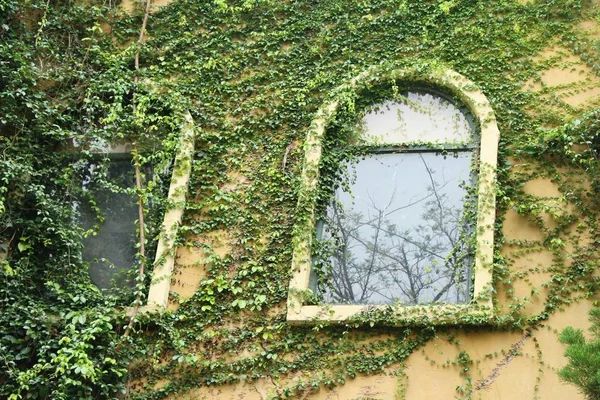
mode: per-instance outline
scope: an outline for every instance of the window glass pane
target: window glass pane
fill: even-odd
[[[470,272],[472,264],[472,250],[469,239],[473,233],[472,221],[465,221],[464,211],[470,207],[465,205],[466,188],[471,182],[471,151],[460,151],[444,155],[434,152],[374,154],[347,167],[350,177],[349,191],[337,190],[336,199],[328,208],[321,243],[326,250],[328,262],[316,267],[324,278],[319,289],[326,302],[361,304],[388,304],[400,302],[406,305],[425,304],[436,302],[449,303],[464,303],[470,300]]]
[[[89,193],[94,200],[97,208],[104,221],[99,223],[95,211],[87,200],[76,204],[79,215],[79,220],[84,229],[90,229],[98,223],[99,227],[96,235],[91,235],[84,239],[83,258],[90,263],[89,273],[93,283],[101,289],[107,289],[113,286],[112,280],[117,287],[133,286],[133,280],[125,276],[125,272],[135,264],[136,246],[137,241],[135,223],[138,214],[138,209],[135,196],[122,191],[135,187],[134,168],[129,158],[121,160],[112,160],[104,165],[97,162],[88,163],[85,168],[82,187],[84,191]],[[110,185],[114,185],[113,189],[98,184],[97,179],[101,175]]]
[[[379,105],[373,106],[369,109],[360,124],[361,135],[368,141],[376,143],[448,143],[467,142],[471,140],[471,132],[470,125],[466,115],[451,102],[438,94],[422,91],[413,91],[405,94],[399,100],[387,101]]]

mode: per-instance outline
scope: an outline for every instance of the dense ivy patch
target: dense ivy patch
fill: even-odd
[[[128,389],[133,399],[162,398],[195,387],[279,376],[282,383],[275,395],[284,398],[338,385],[359,374],[374,374],[400,365],[412,352],[437,335],[451,335],[458,327],[392,329],[384,326],[323,326],[312,329],[287,326],[285,315],[294,223],[303,211],[296,209],[303,138],[317,108],[331,95],[331,90],[373,65],[417,66],[425,62],[449,66],[480,86],[494,107],[502,137],[498,189],[499,210],[515,210],[540,226],[544,240],[527,242],[503,241],[499,217],[495,280],[496,288],[508,291],[519,277],[511,272],[511,258],[500,252],[503,245],[524,252],[551,250],[555,255],[543,313],[525,315],[526,298],[498,299],[497,326],[477,329],[535,330],[564,303],[597,293],[597,149],[598,115],[562,103],[553,89],[542,84],[539,93],[521,89],[541,69],[561,62],[559,56],[541,64],[532,57],[550,47],[561,47],[576,53],[598,73],[598,45],[573,29],[579,21],[600,18],[589,1],[541,0],[524,4],[512,0],[484,1],[327,0],[323,1],[176,1],[149,16],[148,38],[140,50],[140,71],[134,69],[135,42],[142,22],[142,9],[126,15],[109,2],[7,1],[0,4],[0,244],[7,255],[0,271],[0,360],[0,398],[111,398]],[[138,142],[140,161],[168,170],[174,151],[182,111],[189,110],[198,129],[189,198],[179,244],[203,251],[207,275],[192,298],[182,303],[176,312],[142,317],[132,337],[120,339],[126,320],[117,308],[132,303],[135,292],[105,297],[90,283],[81,255],[83,231],[74,225],[72,201],[78,188],[75,158],[91,156],[84,150],[75,156],[67,143],[90,143],[100,140]],[[541,175],[555,180],[574,211],[561,213],[521,189],[525,181]],[[136,193],[153,203],[146,237],[155,237],[165,194],[158,175]],[[452,362],[464,371],[463,397],[473,392],[468,353]],[[550,213],[558,222],[551,230],[544,225],[542,213]],[[343,129],[329,133],[331,147],[346,134]],[[527,161],[539,167],[514,171],[510,165]],[[334,176],[335,162],[324,163],[323,176]],[[568,176],[586,177],[587,185]],[[577,239],[591,234],[589,244]]]

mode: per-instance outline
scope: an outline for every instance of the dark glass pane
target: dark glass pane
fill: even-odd
[[[423,91],[412,91],[406,93],[395,100],[385,102],[381,104],[372,106],[367,112],[360,124],[361,136],[370,142],[383,144],[388,143],[447,143],[470,142],[472,130],[466,115],[455,105],[447,99],[434,93]]]
[[[83,201],[76,204],[79,215],[79,220],[84,229],[90,229],[96,225],[100,225],[97,234],[84,239],[83,258],[90,263],[89,273],[93,283],[101,289],[107,289],[113,286],[124,287],[133,285],[133,280],[124,273],[135,264],[136,246],[137,241],[135,223],[138,213],[138,209],[135,196],[124,191],[135,187],[134,169],[130,159],[112,160],[103,166],[97,162],[88,163],[85,168],[83,180],[83,191],[88,192],[104,221],[99,222],[95,211],[89,201]],[[112,187],[97,182],[102,176]]]
[[[472,250],[469,239],[473,234],[472,224],[463,218],[465,210],[469,208],[465,203],[466,187],[472,181],[470,171],[472,152],[464,151],[443,155],[434,152],[374,154],[348,167],[350,178],[349,191],[337,190],[336,199],[328,208],[322,238],[328,261],[324,266],[316,266],[322,275],[320,291],[326,302],[361,304],[389,304],[398,302],[408,305],[434,303],[464,303],[470,300],[470,272],[472,265]]]

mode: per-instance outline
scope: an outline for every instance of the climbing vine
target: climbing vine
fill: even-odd
[[[474,398],[487,381],[478,381],[475,357],[450,338],[464,327],[393,327],[361,321],[345,324],[298,327],[285,322],[294,225],[307,211],[297,207],[304,138],[318,107],[331,97],[331,91],[373,65],[387,64],[399,68],[437,63],[467,76],[485,93],[495,111],[501,135],[497,188],[498,210],[494,263],[495,317],[491,324],[467,329],[471,332],[513,331],[525,338],[546,326],[555,313],[574,302],[592,297],[598,292],[598,112],[561,100],[565,92],[579,93],[594,81],[550,86],[539,78],[542,71],[573,62],[561,52],[575,55],[589,67],[589,76],[598,77],[598,42],[577,28],[582,21],[599,22],[598,8],[586,0],[482,1],[327,0],[323,1],[174,1],[164,8],[156,7],[148,18],[144,44],[136,45],[144,15],[143,6],[127,11],[112,1],[67,2],[7,0],[0,5],[0,307],[0,398],[165,398],[198,388],[270,379],[272,398],[305,397],[319,389],[340,386],[357,376],[397,372],[399,382],[406,379],[399,367],[429,343],[442,338],[457,346],[457,356],[442,365],[459,370],[458,398]],[[91,160],[93,143],[138,142],[138,161],[161,173],[147,174],[143,187],[130,191],[152,207],[145,207],[146,259],[152,259],[153,238],[157,237],[166,204],[166,187],[184,110],[189,110],[198,128],[187,204],[177,243],[181,252],[195,255],[186,267],[202,269],[202,278],[190,298],[171,293],[176,311],[139,316],[126,342],[120,339],[129,321],[123,311],[135,301],[134,289],[106,295],[91,284],[81,253],[83,236],[90,235],[75,223],[74,197],[82,194],[77,160]],[[513,213],[539,229],[540,237],[524,239],[505,238],[502,221]],[[325,183],[336,175],[335,144],[346,139],[347,131],[332,128],[327,139],[331,158],[320,166]],[[560,194],[553,201],[524,191],[525,183],[539,177],[556,183]],[[517,258],[547,250],[553,259],[546,265],[514,269]],[[323,202],[331,193],[326,183],[315,196]],[[529,294],[516,293],[517,282],[532,286]],[[549,48],[559,53],[543,59],[535,58]],[[549,277],[541,286],[532,281],[539,273]],[[520,346],[504,357],[507,363],[520,352]],[[542,300],[544,306],[531,312],[534,299]],[[401,383],[398,396],[403,397],[410,383]],[[136,289],[147,290],[149,277]]]

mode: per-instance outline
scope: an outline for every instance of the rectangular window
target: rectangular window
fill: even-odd
[[[316,262],[315,269],[321,267],[319,292],[325,302],[335,304],[396,304],[411,305],[437,303],[466,303],[470,301],[471,271],[473,264],[473,220],[465,217],[466,207],[473,208],[473,203],[466,205],[466,189],[472,181],[471,168],[473,151],[467,150],[446,152],[432,151],[400,153],[376,153],[347,166],[351,181],[347,191],[338,189],[327,211],[326,220],[319,230],[322,252],[321,263]]]
[[[77,203],[79,223],[86,230],[94,230],[91,234],[84,239],[82,255],[85,262],[89,262],[89,272],[92,282],[101,289],[108,289],[112,287],[125,287],[134,285],[134,279],[126,274],[135,264],[137,238],[136,231],[136,222],[138,215],[137,197],[131,192],[135,185],[134,168],[131,159],[131,154],[109,154],[110,161],[95,160],[84,163],[82,174],[82,190],[86,198]]]

